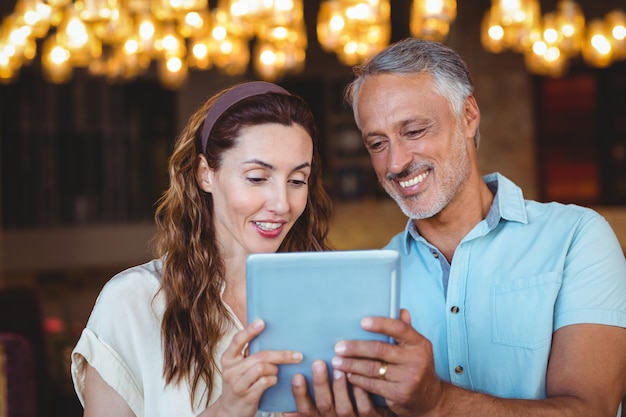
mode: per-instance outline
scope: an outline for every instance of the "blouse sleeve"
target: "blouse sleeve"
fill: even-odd
[[[159,275],[151,263],[132,268],[117,275],[105,285],[97,299],[87,324],[71,355],[71,372],[75,390],[80,401],[84,405],[85,372],[87,364],[91,365],[100,375],[128,404],[137,417],[144,416],[144,381],[160,380],[162,369],[160,330],[161,314],[157,295],[159,287]]]
[[[104,342],[89,328],[84,328],[80,338],[72,353],[72,360],[71,371],[75,389],[79,399],[84,406],[85,377],[87,364],[91,365],[110,386],[123,397],[137,416],[143,415],[143,397],[141,388],[122,358],[109,346]]]

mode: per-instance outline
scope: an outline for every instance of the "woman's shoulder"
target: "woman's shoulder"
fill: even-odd
[[[127,269],[115,275],[105,284],[97,298],[91,315],[90,322],[106,316],[110,319],[118,318],[133,319],[130,317],[142,316],[142,312],[149,313],[154,313],[160,309],[160,300],[158,296],[160,287],[162,262],[157,259]]]
[[[160,287],[162,267],[162,263],[160,259],[155,259],[143,264],[131,267],[115,275],[106,283],[101,292],[101,296],[110,293],[120,296],[130,293],[136,296],[142,293],[152,293]]]

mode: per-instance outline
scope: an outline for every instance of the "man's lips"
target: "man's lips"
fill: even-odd
[[[419,184],[424,181],[429,174],[430,170],[427,171],[422,173],[416,176],[406,180],[401,180],[397,181],[401,188],[405,189],[413,187]]]

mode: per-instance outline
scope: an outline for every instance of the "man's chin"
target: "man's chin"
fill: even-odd
[[[417,196],[404,196],[392,195],[392,197],[396,202],[403,213],[409,218],[416,220],[420,220],[430,218],[436,215],[440,211],[432,207],[418,207],[417,200]]]

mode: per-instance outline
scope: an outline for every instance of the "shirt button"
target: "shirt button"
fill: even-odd
[[[457,314],[460,310],[458,306],[452,306],[450,310],[453,314]]]
[[[464,369],[461,365],[455,367],[455,373],[460,375],[461,374],[463,373]]]
[[[440,255],[436,252],[432,252],[432,254],[434,258],[438,258],[439,256]]]

